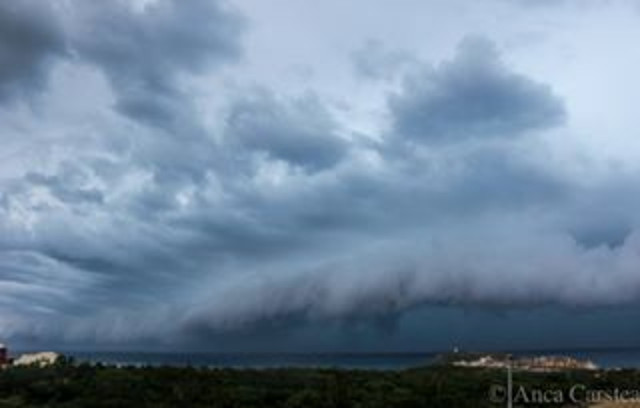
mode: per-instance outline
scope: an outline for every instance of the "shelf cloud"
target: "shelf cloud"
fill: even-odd
[[[406,37],[384,37],[364,15],[348,22],[336,21],[339,34],[316,31],[305,21],[279,20],[254,1],[116,1],[104,3],[59,0],[46,5],[30,1],[0,4],[0,277],[0,335],[17,341],[83,345],[172,344],[208,345],[244,333],[260,336],[310,325],[363,323],[394,332],[401,317],[431,306],[505,310],[551,307],[586,310],[634,306],[640,299],[638,209],[640,172],[633,149],[617,148],[615,133],[596,138],[603,127],[575,85],[584,78],[559,72],[572,54],[548,38],[569,34],[553,31],[537,36],[509,24],[494,32],[483,26],[468,28],[436,3],[420,6],[452,24],[424,24],[425,49]],[[480,23],[494,13],[508,13],[526,29],[544,30],[528,20],[527,13],[544,13],[560,20],[571,6],[531,8],[496,0],[486,11],[467,4]],[[382,17],[402,21],[403,6],[380,5],[389,9]],[[587,15],[592,19],[619,18]]]

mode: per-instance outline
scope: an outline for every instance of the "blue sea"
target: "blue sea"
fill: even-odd
[[[188,366],[226,368],[257,368],[255,369],[292,367],[299,368],[329,368],[395,370],[432,364],[437,355],[430,353],[299,353],[292,354],[288,353],[164,353],[130,352],[68,352],[64,354],[72,356],[79,362],[86,362],[122,365],[179,366]]]
[[[101,363],[111,365],[140,366],[185,366],[227,368],[253,368],[257,369],[286,367],[305,368],[375,369],[380,370],[398,370],[429,365],[434,363],[439,353],[300,353],[296,354],[280,353],[209,353],[203,352],[193,353],[153,352],[84,352],[65,351],[61,353],[72,357],[79,362]],[[604,350],[600,349],[575,351],[559,350],[530,352],[520,351],[511,352],[517,356],[548,355],[566,355],[582,359],[589,359],[602,368],[640,368],[640,349],[624,349]]]

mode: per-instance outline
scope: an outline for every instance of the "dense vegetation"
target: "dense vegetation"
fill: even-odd
[[[505,406],[490,401],[489,391],[492,384],[505,384],[505,374],[501,370],[461,369],[444,365],[400,371],[379,371],[323,369],[298,369],[240,370],[162,367],[122,368],[62,363],[47,368],[15,367],[0,371],[0,407],[254,407],[258,408],[281,407],[293,408],[336,407],[386,408],[393,407],[443,407],[452,408]],[[632,371],[590,373],[584,372],[549,373],[545,374],[516,373],[516,386],[525,385],[529,388],[554,388],[567,390],[576,383],[584,384],[591,388],[637,388],[640,383],[640,373]],[[549,404],[539,405],[531,403],[525,406],[569,406],[565,404]]]

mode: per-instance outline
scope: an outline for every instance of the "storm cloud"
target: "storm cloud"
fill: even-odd
[[[51,4],[42,4],[32,1],[6,2],[0,5],[0,101],[6,102],[12,98],[20,98],[31,94],[46,84],[50,67],[56,58],[62,57],[65,52],[65,35]]]
[[[443,42],[419,48],[407,36],[385,38],[362,16],[362,28],[349,24],[341,41],[318,41],[310,24],[283,23],[253,1],[122,1],[99,4],[76,1],[54,1],[50,7],[28,2],[0,7],[0,118],[3,146],[0,163],[0,336],[18,341],[91,346],[143,344],[223,347],[261,347],[263,339],[299,336],[302,349],[314,327],[333,327],[336,342],[345,340],[339,332],[360,333],[361,326],[385,333],[401,330],[401,322],[436,308],[512,311],[545,308],[584,310],[634,306],[640,299],[638,206],[640,170],[633,149],[615,149],[616,133],[607,134],[604,145],[588,145],[597,138],[590,98],[575,94],[577,76],[563,77],[544,55],[567,56],[553,47],[529,48],[533,58],[509,41],[514,36],[456,23],[455,37],[437,24],[428,29]],[[510,13],[529,28],[528,13],[550,13],[553,8],[523,8],[491,1],[496,13]],[[431,4],[425,10],[451,20],[450,10]],[[392,7],[381,18],[397,18],[403,7]],[[38,101],[37,110],[21,104],[25,96]],[[300,54],[308,49],[309,67],[303,70]],[[470,15],[484,16],[486,12],[468,4]],[[292,24],[300,38],[286,34]]]
[[[432,69],[428,68],[417,77],[407,78],[403,92],[390,100],[391,109],[394,116],[394,133],[425,143],[454,143],[464,139],[500,137],[513,138],[532,130],[542,130],[562,124],[565,117],[563,102],[552,93],[549,86],[512,72],[503,64],[494,45],[485,39],[469,37],[460,43],[456,55],[452,61],[447,61]]]
[[[337,133],[337,125],[331,115],[317,98],[311,95],[284,102],[277,101],[275,97],[267,91],[257,91],[254,95],[234,103],[228,118],[228,138],[236,140],[243,148],[265,153],[272,158],[313,170],[333,166],[345,155],[348,145]]]
[[[180,121],[196,120],[187,111],[190,100],[180,87],[180,76],[186,74],[196,74],[238,58],[241,53],[240,39],[244,24],[242,18],[217,1],[204,1],[199,0],[184,4],[174,1],[149,2],[136,9],[134,4],[124,1],[118,1],[97,5],[87,5],[82,2],[73,3],[71,29],[72,45],[80,57],[95,64],[110,80],[117,95],[116,108],[122,114],[169,131]]]

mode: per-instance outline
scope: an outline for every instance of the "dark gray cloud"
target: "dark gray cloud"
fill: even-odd
[[[83,160],[72,165],[64,162],[51,173],[29,173],[3,196],[2,217],[5,240],[0,246],[22,254],[32,254],[53,267],[71,270],[74,274],[60,275],[62,288],[70,278],[69,295],[64,302],[47,302],[48,313],[60,314],[74,330],[64,334],[42,323],[42,311],[29,309],[20,312],[22,324],[14,329],[17,334],[35,330],[34,337],[68,337],[75,341],[126,341],[157,336],[164,318],[175,321],[173,332],[164,334],[173,339],[239,330],[266,330],[267,323],[349,319],[379,321],[420,303],[458,302],[485,272],[470,270],[453,283],[447,277],[458,265],[440,266],[449,255],[436,248],[416,248],[414,243],[429,242],[446,228],[504,211],[524,211],[533,207],[550,205],[561,197],[559,181],[542,171],[508,155],[508,151],[481,150],[455,153],[436,162],[412,155],[389,161],[377,172],[357,162],[315,175],[297,172],[285,175],[290,181],[265,185],[259,176],[261,169],[249,167],[234,175],[211,167],[206,177],[169,176],[156,170],[168,157],[153,155],[154,167],[138,159],[142,156],[124,157],[111,164],[122,170],[104,171],[105,163]],[[476,302],[494,302],[501,295],[481,292]],[[442,245],[455,259],[455,238]],[[188,155],[171,157],[169,167],[192,158]],[[124,195],[104,186],[123,188],[139,177]],[[27,213],[28,231],[18,220]],[[5,271],[1,278],[8,282],[15,275]],[[102,199],[88,201],[87,190]],[[71,285],[78,278],[84,279],[83,286]],[[233,145],[226,154],[240,154]],[[23,274],[28,281],[35,281],[30,272]],[[425,266],[420,254],[433,261]],[[123,321],[131,308],[138,311]],[[161,306],[166,302],[174,306],[166,310]],[[413,292],[418,283],[424,292]],[[452,169],[443,175],[438,168]],[[82,316],[92,316],[93,325]]]
[[[141,10],[135,10],[129,2],[117,1],[107,5],[89,6],[78,5],[77,37],[74,44],[84,56],[96,62],[118,81],[140,82],[144,86],[160,91],[172,83],[177,72],[184,71],[197,73],[206,67],[236,58],[240,52],[239,38],[243,27],[241,18],[231,12],[219,1],[195,1],[185,4],[172,0],[152,1]]]
[[[215,67],[238,58],[241,53],[240,38],[244,28],[244,20],[221,1],[198,0],[187,2],[164,0],[151,2],[141,10],[135,10],[129,2],[120,0],[96,5],[77,1],[72,29],[73,45],[80,57],[96,64],[106,75],[113,84],[118,98],[116,108],[125,115],[162,129],[175,129],[180,126],[185,126],[185,121],[197,121],[189,112],[190,100],[179,87],[180,74],[199,74],[206,68]]]
[[[338,125],[316,96],[308,95],[292,101],[279,101],[273,94],[263,90],[255,92],[252,96],[243,98],[233,105],[227,120],[228,130],[227,137],[247,149],[267,153],[272,159],[277,159],[312,170],[318,170],[335,165],[347,153],[348,143],[337,135]]]
[[[425,143],[451,143],[465,140],[501,137],[512,138],[527,132],[549,128],[562,124],[565,118],[565,110],[562,100],[555,96],[548,86],[512,72],[502,62],[494,45],[486,39],[469,37],[461,43],[453,60],[441,64],[433,69],[426,69],[419,76],[411,75],[406,79],[403,91],[390,99],[390,106],[393,116],[393,132],[398,136]]]
[[[1,2],[0,7],[0,102],[16,96],[27,96],[45,85],[49,74],[49,68],[52,62],[65,54],[65,39],[63,29],[50,3],[45,4],[35,1],[28,0],[17,2]]]
[[[612,249],[620,247],[624,245],[627,238],[631,235],[632,231],[628,222],[624,222],[615,224],[610,224],[608,220],[605,222],[602,220],[595,220],[592,225],[579,225],[573,232],[576,241],[587,248],[594,248],[605,245]]]
[[[223,288],[212,290],[209,303],[193,310],[185,321],[190,331],[199,326],[215,332],[244,329],[270,321],[319,321],[349,319],[364,319],[392,315],[425,304],[453,305],[504,309],[548,305],[563,305],[571,308],[634,303],[639,293],[633,266],[638,260],[633,248],[637,243],[637,234],[626,247],[615,250],[583,250],[566,237],[543,234],[526,238],[513,230],[472,237],[456,236],[452,241],[440,240],[430,243],[417,235],[413,244],[409,242],[378,246],[372,244],[369,250],[362,252],[352,247],[352,255],[321,266],[316,270],[284,272],[268,277],[230,277]]]
[[[634,233],[638,224],[638,218],[631,209],[640,205],[640,198],[634,186],[634,176],[620,175],[616,180],[612,180],[595,190],[583,189],[579,195],[580,199],[575,199],[571,205],[573,207],[565,222],[566,228],[578,243],[586,248],[606,247],[613,249],[625,246]]]
[[[77,204],[84,202],[95,203],[100,204],[103,200],[103,194],[96,188],[88,185],[87,176],[81,172],[76,172],[74,169],[66,167],[57,174],[51,176],[38,173],[28,173],[25,177],[25,181],[29,182],[32,186],[40,186],[46,188],[51,194],[64,203]]]

